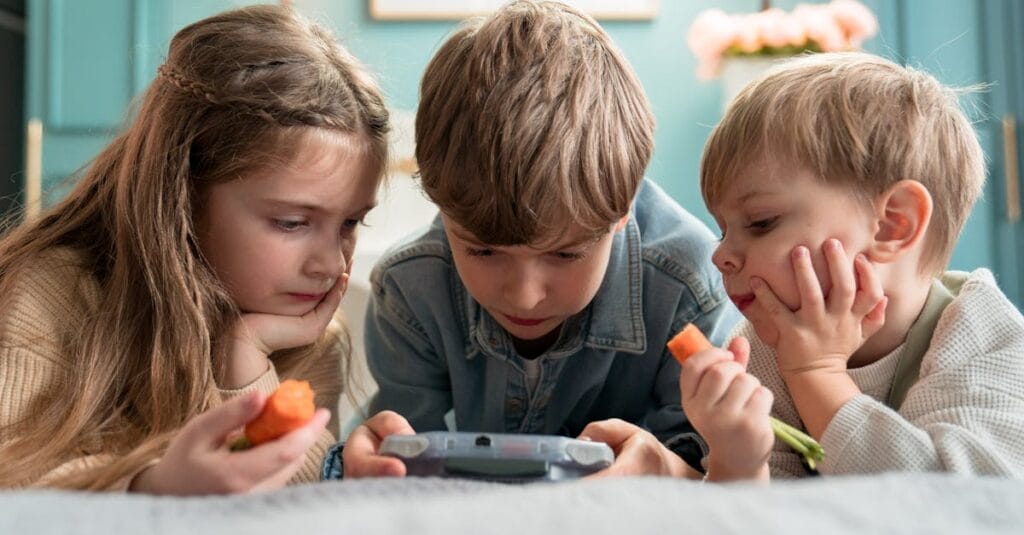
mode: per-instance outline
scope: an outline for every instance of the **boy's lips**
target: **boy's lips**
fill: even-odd
[[[505,314],[505,316],[511,323],[522,326],[534,326],[540,324],[550,318],[542,318],[536,319],[526,318],[522,318]]]
[[[730,298],[737,308],[742,312],[746,308],[750,306],[755,300],[755,296],[752,292],[747,294],[737,295],[730,295]]]

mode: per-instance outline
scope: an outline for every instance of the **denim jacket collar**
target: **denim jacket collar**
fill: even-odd
[[[546,355],[550,358],[558,358],[577,353],[584,346],[640,355],[646,351],[647,338],[643,320],[642,285],[642,254],[639,227],[631,216],[623,229],[614,236],[605,277],[592,302],[581,312],[566,321],[559,338]],[[482,352],[500,360],[507,360],[515,353],[510,336],[468,293],[453,269],[453,287],[462,304],[463,322],[467,329],[465,358],[470,359]]]

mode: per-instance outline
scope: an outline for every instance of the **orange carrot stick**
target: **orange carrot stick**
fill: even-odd
[[[244,435],[245,444],[238,442],[232,444],[232,449],[243,449],[247,447],[255,446],[275,439],[306,424],[313,416],[316,408],[314,402],[314,393],[308,381],[300,381],[288,379],[282,382],[274,393],[268,398],[264,407],[260,414],[245,426]]]
[[[703,350],[712,348],[713,346],[695,324],[689,323],[666,344],[670,352],[681,365],[691,356],[696,353]]]

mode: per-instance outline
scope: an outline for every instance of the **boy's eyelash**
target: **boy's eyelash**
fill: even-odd
[[[754,231],[763,231],[770,230],[778,218],[777,216],[758,220],[752,222],[747,225],[747,228]]]
[[[586,255],[584,253],[576,252],[555,252],[555,256],[562,260],[566,260],[571,261],[583,259]]]
[[[466,253],[468,256],[479,257],[487,257],[493,255],[493,250],[489,249],[484,249],[472,248],[466,247]]]

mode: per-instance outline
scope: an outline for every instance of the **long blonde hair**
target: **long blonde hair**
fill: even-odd
[[[204,260],[197,241],[195,222],[205,185],[234,179],[293,154],[304,129],[321,128],[353,134],[366,142],[366,152],[383,175],[387,154],[388,114],[376,84],[326,30],[284,7],[265,5],[229,11],[192,24],[176,34],[157,78],[143,95],[135,119],[81,172],[72,193],[37,219],[12,230],[0,242],[0,296],[9,296],[17,281],[17,274],[47,249],[68,246],[79,253],[101,289],[98,310],[105,312],[88,318],[84,332],[66,349],[71,364],[69,388],[35,406],[31,417],[14,424],[16,438],[0,447],[0,487],[21,486],[63,460],[90,453],[90,445],[100,444],[118,460],[47,484],[76,488],[105,488],[161,455],[171,435],[191,417],[220,403],[215,378],[219,363],[218,335],[239,317],[237,308]],[[319,343],[274,357],[300,368],[338,344],[327,333]]]

